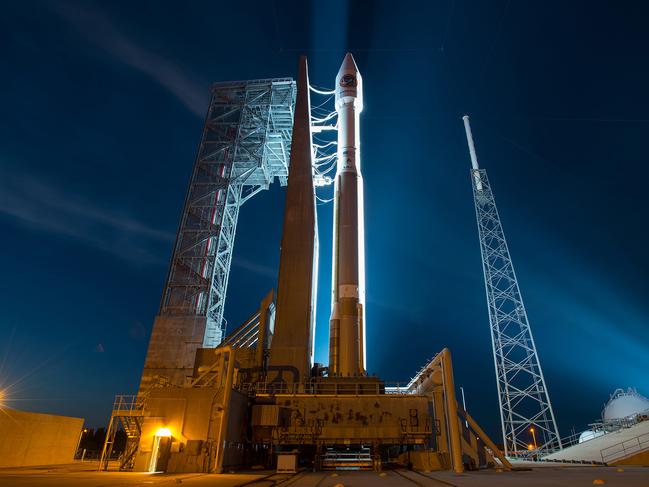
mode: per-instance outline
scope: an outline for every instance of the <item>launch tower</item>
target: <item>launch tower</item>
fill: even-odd
[[[212,85],[211,97],[177,235],[168,275],[162,296],[159,312],[155,319],[141,384],[146,389],[157,377],[181,387],[193,371],[194,356],[198,347],[217,347],[225,335],[224,308],[240,207],[261,190],[266,190],[276,178],[283,187],[287,185],[296,87],[292,78],[280,78],[221,83]]]
[[[116,397],[100,463],[102,469],[108,468],[118,426],[127,434],[127,446],[120,459],[121,470],[222,473],[226,469],[264,465],[286,471],[286,462],[315,469],[380,469],[383,462],[409,463],[422,470],[451,469],[457,472],[498,462],[506,469],[512,466],[456,400],[451,355],[447,348],[436,354],[407,384],[389,385],[379,377],[367,375],[365,363],[363,189],[360,167],[360,114],[362,107],[362,78],[351,54],[347,54],[336,77],[335,100],[338,124],[329,122],[334,116],[313,117],[310,94],[314,87],[310,86],[306,57],[300,59],[298,80],[265,80],[215,85],[160,312],[156,318],[138,395]],[[220,342],[219,325],[239,205],[278,177],[287,184],[276,296],[272,289],[246,321],[232,331]],[[313,363],[318,251],[315,181],[325,173],[318,170],[317,146],[312,135],[326,124],[337,132],[332,302],[330,329],[332,347],[329,365]]]

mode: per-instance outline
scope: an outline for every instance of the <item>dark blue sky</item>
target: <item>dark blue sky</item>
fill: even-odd
[[[465,387],[469,409],[495,438],[498,430],[497,400],[480,258],[461,114],[471,114],[478,155],[491,178],[562,434],[595,420],[613,388],[632,386],[649,395],[649,277],[646,131],[649,127],[648,8],[640,2],[547,1],[532,2],[447,0],[430,2],[275,2],[6,2],[0,22],[0,354],[0,383],[10,384],[14,407],[86,417],[92,427],[106,422],[114,394],[136,390],[199,137],[211,81],[294,76],[299,54],[309,55],[312,83],[330,88],[345,51],[353,51],[365,82],[365,107],[361,121],[366,218],[368,369],[388,380],[405,380],[445,345],[454,353],[456,383]],[[247,203],[241,213],[226,313],[232,325],[247,317],[276,281],[284,190],[276,186]],[[320,206],[321,265],[316,359],[326,363],[330,272],[331,206]]]

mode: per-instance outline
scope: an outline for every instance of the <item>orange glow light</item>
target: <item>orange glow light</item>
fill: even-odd
[[[169,428],[162,428],[158,429],[155,435],[155,436],[160,437],[172,437],[171,432]]]

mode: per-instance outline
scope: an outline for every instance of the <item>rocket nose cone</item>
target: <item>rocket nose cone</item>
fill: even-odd
[[[353,57],[352,53],[347,53],[343,61],[339,70],[339,74],[348,73],[358,73],[358,68]]]
[[[351,53],[347,53],[336,77],[335,101],[337,109],[343,103],[348,103],[353,99],[354,105],[359,113],[362,111],[363,104],[362,99],[362,77]]]

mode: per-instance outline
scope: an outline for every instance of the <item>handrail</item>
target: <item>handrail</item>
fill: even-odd
[[[608,463],[611,461],[618,460],[643,451],[649,448],[649,433],[645,433],[632,438],[631,438],[605,448],[600,451],[601,458],[604,463]]]
[[[322,394],[329,395],[365,395],[374,394],[381,395],[385,394],[390,395],[411,395],[417,393],[413,390],[403,386],[403,383],[388,383],[380,381],[372,382],[365,382],[361,381],[355,382],[323,382],[313,381],[311,382],[300,382],[294,383],[274,382],[241,383],[236,387],[243,392],[258,394],[267,394],[272,395],[277,394],[300,395]]]
[[[584,432],[578,432],[561,438],[561,443],[564,449],[587,441],[591,441],[593,439],[600,437],[600,436],[593,435],[593,436],[588,438],[581,441],[581,436]]]
[[[608,433],[631,427],[639,423],[649,420],[649,410],[647,410],[627,417],[595,422],[588,425],[592,430],[602,430]]]
[[[630,428],[641,422],[648,420],[649,410],[629,417],[592,423],[588,425],[591,429],[594,435],[583,440],[581,439],[581,435],[585,432],[578,432],[560,439],[564,449],[571,446],[593,440],[607,434],[613,433],[625,429]]]
[[[145,401],[144,397],[136,395],[116,395],[113,406],[113,411],[139,411],[144,409]]]

